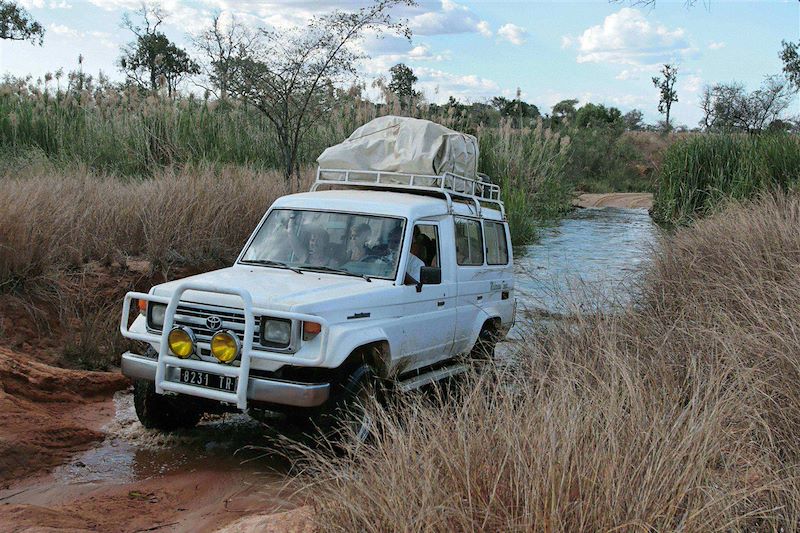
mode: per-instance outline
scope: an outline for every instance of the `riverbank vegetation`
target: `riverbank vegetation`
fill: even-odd
[[[752,198],[763,192],[792,189],[800,183],[800,137],[781,133],[750,135],[731,133],[721,133],[693,136],[675,143],[665,152],[659,175],[659,184],[655,198],[653,214],[657,220],[671,224],[686,224],[697,218],[705,216],[720,208],[726,201]]]
[[[542,332],[528,327],[515,363],[472,379],[457,401],[418,397],[379,415],[381,429],[374,442],[339,460],[311,453],[309,497],[314,501],[318,528],[331,531],[442,530],[525,531],[553,530],[592,531],[623,529],[707,531],[795,530],[800,518],[800,446],[795,435],[800,419],[800,343],[794,330],[800,308],[800,197],[779,195],[737,205],[664,239],[635,294],[636,306],[619,313],[586,314]]]

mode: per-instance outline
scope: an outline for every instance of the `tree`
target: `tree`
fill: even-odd
[[[40,24],[34,20],[28,12],[12,1],[6,0],[0,0],[0,39],[5,40],[13,40],[22,41],[29,40],[34,44],[43,45],[44,30]]]
[[[516,97],[513,101],[501,96],[492,98],[492,106],[499,111],[500,115],[505,118],[511,118],[512,127],[519,128],[530,125],[534,121],[541,116],[539,109],[536,105],[525,102],[521,100],[521,92],[518,88]]]
[[[204,57],[205,61],[204,68],[205,74],[212,87],[208,88],[220,99],[228,98],[232,64],[234,57],[248,53],[255,41],[255,36],[251,31],[241,24],[231,15],[228,22],[224,21],[220,12],[216,12],[213,16],[210,26],[199,35],[191,39],[194,45]]]
[[[580,128],[586,128],[606,126],[622,126],[622,118],[621,111],[614,107],[607,108],[601,104],[596,104],[588,103],[575,112],[574,124]]]
[[[571,121],[577,112],[576,107],[578,100],[576,99],[566,99],[557,103],[552,107],[551,114],[553,125],[557,126],[567,121]]]
[[[629,131],[639,131],[643,129],[643,115],[642,110],[634,109],[622,116],[623,123],[625,124],[625,129]]]
[[[249,50],[244,50],[231,60],[230,81],[230,94],[254,106],[272,123],[282,152],[286,181],[290,180],[293,174],[299,177],[298,152],[304,137],[319,119],[329,113],[335,103],[333,96],[335,87],[350,84],[357,78],[357,63],[366,56],[354,46],[366,32],[379,35],[388,30],[410,39],[411,32],[405,24],[394,21],[388,11],[399,4],[412,5],[413,0],[375,0],[371,5],[352,12],[335,11],[313,18],[306,26],[273,31],[261,30],[258,42]]]
[[[154,5],[143,5],[137,12],[143,22],[143,26],[135,25],[127,13],[123,17],[123,26],[135,34],[137,39],[124,47],[119,62],[120,69],[126,76],[128,80],[141,88],[156,91],[163,85],[167,87],[169,97],[173,96],[180,81],[187,75],[199,74],[199,68],[195,62],[190,59],[187,53],[172,42],[158,29],[164,20],[164,15],[160,8]]]
[[[782,49],[779,56],[783,63],[783,71],[786,77],[793,86],[795,90],[800,91],[800,40],[796,43],[781,40]]]
[[[413,100],[419,97],[419,93],[413,88],[418,79],[414,74],[412,69],[403,63],[399,63],[390,68],[391,79],[388,85],[389,90],[397,96],[400,101],[401,109],[405,109],[412,104]]]
[[[770,76],[765,79],[760,88],[748,94],[741,83],[721,83],[705,87],[701,99],[701,107],[704,113],[700,125],[709,131],[741,131],[754,133],[762,131],[775,121],[790,107],[794,91],[789,82],[781,76]]]
[[[657,76],[652,78],[652,82],[655,88],[659,89],[659,100],[658,109],[659,113],[665,114],[665,124],[668,131],[671,128],[670,119],[671,104],[678,101],[677,91],[674,88],[677,78],[678,68],[670,64],[665,64],[661,71],[663,78]]]

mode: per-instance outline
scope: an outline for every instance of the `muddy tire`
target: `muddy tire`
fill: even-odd
[[[138,418],[145,428],[167,431],[190,428],[196,426],[203,414],[202,410],[194,403],[186,398],[174,397],[156,394],[154,382],[137,380],[134,384],[134,406]]]
[[[490,362],[494,359],[495,350],[496,346],[499,341],[499,336],[495,328],[487,323],[482,329],[474,346],[470,353],[469,359],[473,362],[483,363]]]
[[[366,442],[374,433],[376,424],[373,411],[376,401],[381,401],[379,381],[372,368],[365,364],[356,367],[336,389],[334,393],[333,402],[325,412],[314,418],[313,423],[316,429],[317,437],[323,438],[326,443],[341,451],[345,444],[355,439],[356,443]]]

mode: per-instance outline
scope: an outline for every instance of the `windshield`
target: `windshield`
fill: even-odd
[[[403,220],[396,218],[322,211],[275,209],[268,216],[242,257],[241,262],[304,270],[337,271],[341,274],[393,279],[396,273],[403,230]]]

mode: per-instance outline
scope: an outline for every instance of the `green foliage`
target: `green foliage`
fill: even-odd
[[[137,13],[142,20],[143,26],[136,25],[126,13],[123,18],[123,26],[130,30],[136,37],[135,41],[123,47],[119,63],[120,70],[125,74],[128,82],[142,89],[155,92],[162,86],[166,86],[170,96],[175,94],[179,82],[184,76],[200,74],[199,66],[189,58],[188,54],[169,40],[158,28],[163,23],[164,14],[158,6],[143,4]]]
[[[536,121],[541,115],[538,106],[522,101],[518,90],[517,98],[510,100],[502,96],[492,98],[491,102],[493,107],[499,112],[500,117],[508,119],[512,121],[512,126],[517,128],[534,126]]]
[[[546,221],[556,219],[570,208],[571,189],[564,177],[570,143],[570,139],[548,129],[540,121],[535,129],[513,130],[509,124],[497,129],[483,129],[478,132],[480,147],[480,170],[493,178],[501,186],[513,241],[517,246],[535,240],[538,227]]]
[[[403,63],[399,63],[390,68],[391,78],[388,87],[400,100],[400,104],[403,109],[411,105],[412,101],[419,98],[421,95],[419,92],[414,90],[414,85],[418,80],[412,69]]]
[[[784,190],[795,188],[800,180],[800,138],[784,134],[749,136],[734,134],[709,134],[690,138],[675,143],[667,150],[660,173],[660,183],[655,197],[654,216],[657,220],[674,224],[685,224],[710,213],[727,200],[751,198],[762,192],[779,189]]]
[[[21,41],[30,40],[32,43],[42,45],[43,41],[44,31],[40,23],[34,20],[27,11],[20,7],[15,2],[7,0],[0,0],[0,39],[5,40],[17,40]]]
[[[552,107],[551,114],[551,119],[554,126],[559,126],[567,122],[572,120],[577,112],[576,107],[578,103],[578,99],[566,99],[557,103]]]
[[[135,83],[141,88],[157,91],[162,79],[170,96],[175,93],[177,83],[185,76],[199,74],[199,66],[189,58],[188,54],[173,43],[161,32],[138,36],[134,45],[124,52],[119,61],[120,68],[129,80]]]
[[[614,107],[606,108],[604,105],[588,103],[575,112],[574,125],[579,128],[602,127],[612,127],[621,131],[624,125],[621,119],[621,114],[620,110]]]
[[[796,43],[788,41],[781,41],[782,48],[779,56],[783,64],[783,71],[786,77],[796,90],[800,91],[800,40]]]
[[[562,131],[570,136],[571,140],[565,178],[573,188],[580,191],[593,193],[614,192],[643,192],[652,190],[650,175],[642,170],[641,155],[629,137],[624,136],[628,121],[641,121],[641,113],[636,117],[623,117],[619,109],[598,104],[589,103],[572,112],[575,100],[568,100],[558,104],[561,117],[572,116],[571,121],[562,124]]]

